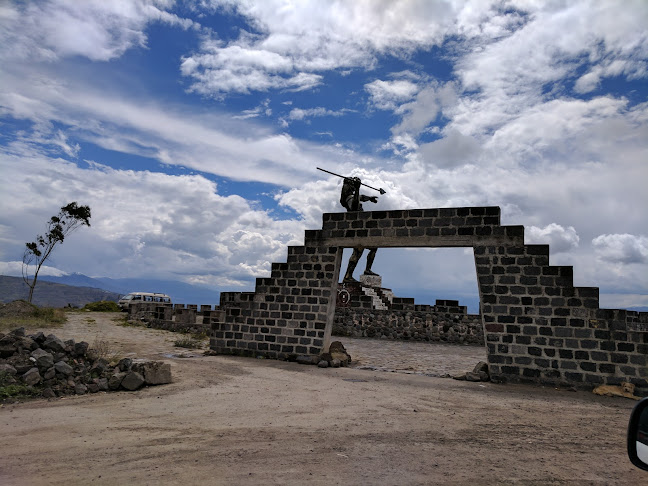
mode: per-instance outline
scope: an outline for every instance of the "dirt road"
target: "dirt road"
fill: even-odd
[[[172,346],[178,336],[169,332],[117,326],[111,314],[73,314],[65,327],[53,331],[58,337],[108,342],[121,353],[166,360],[171,363],[175,383],[133,392],[106,393],[6,405],[0,409],[0,485],[165,485],[169,484],[250,485],[289,485],[536,484],[648,484],[648,473],[632,467],[625,454],[626,425],[634,401],[538,387],[463,382],[427,376],[356,369],[325,369],[277,361],[217,356],[176,357],[188,351]]]

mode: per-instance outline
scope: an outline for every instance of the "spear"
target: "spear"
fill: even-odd
[[[364,183],[360,184],[364,186],[377,191],[382,195],[386,193],[385,189],[380,188],[376,188],[371,186]],[[317,167],[318,170],[322,171],[335,176],[345,179],[350,179],[350,178],[343,176],[327,170]]]

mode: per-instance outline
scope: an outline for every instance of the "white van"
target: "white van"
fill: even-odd
[[[132,292],[122,297],[118,302],[118,304],[122,310],[128,310],[131,303],[148,302],[154,303],[158,303],[171,304],[171,299],[168,295],[161,293],[139,292]]]

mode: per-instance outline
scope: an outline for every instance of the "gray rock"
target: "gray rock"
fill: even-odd
[[[54,335],[50,334],[43,343],[42,348],[50,350],[56,353],[65,352],[65,345],[62,340],[58,338]]]
[[[171,368],[170,364],[159,361],[140,361],[133,363],[132,370],[140,374],[144,377],[146,385],[156,385],[172,383]]]
[[[118,390],[123,380],[126,375],[126,373],[122,372],[117,372],[110,376],[108,380],[108,386],[110,390]]]
[[[109,390],[108,379],[106,378],[99,378],[96,383],[100,391],[107,391]]]
[[[37,348],[37,349],[31,352],[31,357],[35,358],[37,366],[41,369],[47,369],[52,367],[54,363],[54,358],[51,353],[48,352],[41,348]]]
[[[339,368],[341,365],[341,361],[337,358],[333,358],[331,361],[331,367],[335,368]]]
[[[465,378],[467,381],[476,382],[482,381],[479,373],[469,372],[468,371],[465,375]]]
[[[25,335],[25,328],[23,327],[19,327],[21,328],[12,329],[14,330],[10,331],[10,334],[15,335],[13,336],[24,337]]]
[[[490,381],[490,375],[486,372],[483,371],[479,372],[480,381],[487,382],[485,381]]]
[[[89,361],[94,362],[97,358],[98,360],[99,356],[96,350],[91,348],[89,348],[86,352],[86,357]]]
[[[56,397],[56,395],[53,390],[49,387],[45,387],[41,393],[44,398],[52,398]]]
[[[125,389],[130,391],[134,391],[138,389],[143,386],[145,382],[144,378],[141,374],[134,371],[129,371],[121,382],[121,387]]]
[[[32,351],[33,350],[38,349],[38,345],[34,340],[29,337],[25,336],[16,341],[16,345],[19,349],[24,350]]]
[[[66,363],[62,361],[59,361],[54,364],[54,368],[56,372],[61,373],[67,376],[72,375],[74,371],[72,367]]]
[[[474,367],[473,372],[473,373],[477,373],[484,372],[488,373],[488,365],[486,362],[482,361],[481,361]]]
[[[88,392],[92,393],[96,393],[100,390],[98,385],[94,383],[90,383],[92,384],[88,384],[87,387]]]
[[[457,380],[464,381],[468,378],[466,377],[467,373],[463,373],[461,374],[452,376],[453,379]]]
[[[34,367],[27,371],[22,377],[23,382],[28,385],[31,386],[35,385],[41,382],[42,378],[37,368]]]
[[[296,362],[300,364],[315,365],[319,362],[319,358],[315,356],[302,355],[298,355],[296,358]]]
[[[93,377],[97,377],[101,375],[107,370],[108,370],[108,362],[104,358],[100,358],[94,362],[90,370],[90,372]]]
[[[76,384],[74,388],[76,394],[81,395],[86,394],[88,390],[88,388],[85,384],[79,383],[80,384]]]
[[[320,368],[327,368],[329,365],[328,361],[324,360],[320,360],[317,366]]]
[[[1,344],[0,342],[0,358],[7,358],[11,356],[16,352],[16,348],[13,343],[6,342],[2,342]]]
[[[81,356],[79,357],[85,356],[86,353],[88,349],[89,345],[87,342],[83,341],[75,344],[73,354],[78,357]]]
[[[48,369],[47,369],[43,375],[43,379],[45,380],[49,380],[54,378],[56,374],[56,371],[54,367],[53,366]]]
[[[39,344],[42,344],[46,339],[46,337],[43,332],[38,332],[30,336],[33,340]]]
[[[119,362],[117,366],[119,367],[120,371],[124,372],[129,371],[131,367],[133,362],[131,358],[124,358],[119,361]]]
[[[4,364],[0,364],[0,375],[6,375],[15,376],[17,372],[17,371],[14,367],[9,364],[3,363]]]

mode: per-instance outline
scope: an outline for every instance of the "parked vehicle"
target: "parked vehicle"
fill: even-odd
[[[161,293],[139,292],[132,292],[122,297],[118,302],[118,304],[122,310],[128,310],[128,309],[132,303],[147,302],[154,302],[168,304],[172,303],[171,299],[168,295]]]
[[[644,398],[634,408],[630,418],[627,439],[627,445],[628,455],[632,463],[641,469],[648,470],[648,398]]]

